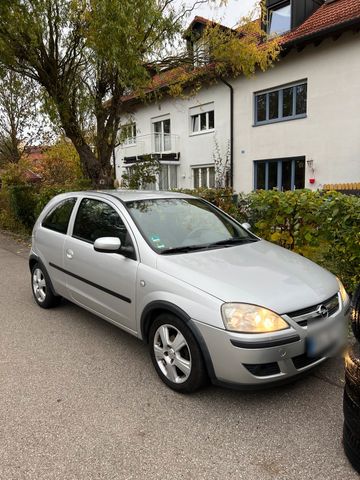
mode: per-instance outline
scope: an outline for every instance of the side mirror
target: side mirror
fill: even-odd
[[[242,223],[241,225],[244,229],[249,230],[251,229],[251,225],[248,223]]]
[[[109,253],[118,253],[121,247],[121,242],[119,238],[115,237],[101,237],[97,239],[96,239],[94,243],[94,250],[98,252]]]

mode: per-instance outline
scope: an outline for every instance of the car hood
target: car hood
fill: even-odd
[[[224,248],[180,254],[158,256],[157,268],[161,271],[208,293],[226,302],[240,302],[260,305],[282,314],[318,304],[329,298],[338,291],[338,285],[335,276],[306,258],[263,240],[257,242]]]

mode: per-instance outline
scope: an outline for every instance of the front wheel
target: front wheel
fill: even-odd
[[[50,280],[47,273],[43,267],[39,263],[35,263],[31,270],[32,290],[34,298],[37,304],[41,307],[46,309],[51,308],[59,304],[61,297],[54,295],[51,289],[50,284]]]
[[[201,351],[191,331],[186,324],[173,314],[162,314],[151,324],[149,339],[151,358],[158,375],[165,384],[174,390],[183,393],[190,393],[195,391],[202,387],[206,382],[207,377],[204,363]]]

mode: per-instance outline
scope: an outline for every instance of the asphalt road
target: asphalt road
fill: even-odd
[[[349,480],[360,478],[349,465],[341,447],[343,374],[341,360],[331,360],[312,374],[293,385],[256,393],[243,393],[212,387],[190,396],[177,395],[162,384],[153,370],[146,347],[137,339],[70,303],[64,302],[56,309],[45,311],[36,306],[31,294],[26,250],[6,236],[0,235],[0,480],[25,479],[47,480],[112,479],[207,479],[280,480],[284,479]]]

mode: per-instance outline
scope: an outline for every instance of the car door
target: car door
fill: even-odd
[[[120,213],[111,202],[96,198],[87,197],[82,199],[78,207],[71,234],[66,237],[64,248],[64,270],[66,275],[68,294],[74,302],[100,315],[130,331],[136,334],[135,304],[136,280],[139,261],[136,254],[126,256],[120,253],[106,253],[94,251],[94,242],[97,238],[106,237],[116,237],[120,238],[122,245],[135,247],[134,238],[128,227],[124,222]]]
[[[63,266],[64,246],[70,218],[77,199],[76,197],[68,197],[60,200],[51,207],[39,224],[34,230],[34,238],[33,243],[36,247],[35,252],[44,264],[51,279],[55,292],[60,295],[65,296],[67,292],[66,285],[66,279],[61,267]]]

